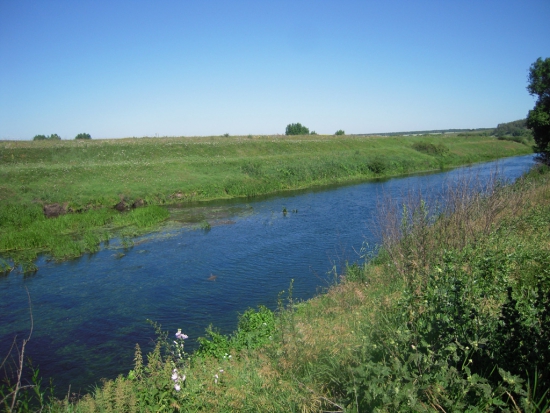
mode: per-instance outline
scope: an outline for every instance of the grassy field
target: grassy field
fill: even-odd
[[[489,185],[472,192],[471,180],[446,193],[446,209],[436,216],[426,213],[431,207],[412,193],[405,207],[405,220],[401,216],[402,206],[387,200],[378,214],[385,225],[382,231],[384,243],[378,255],[362,264],[349,267],[339,283],[320,296],[306,302],[294,302],[291,289],[285,292],[275,315],[263,307],[241,315],[237,331],[229,338],[210,330],[194,355],[184,354],[185,337],[160,334],[157,348],[145,358],[137,347],[134,370],[114,380],[107,381],[82,398],[71,395],[64,400],[47,400],[43,386],[21,392],[20,399],[33,402],[36,408],[56,412],[174,412],[178,411],[241,412],[482,412],[503,411],[543,413],[550,409],[550,270],[550,171],[541,167],[511,186]]]
[[[533,152],[530,146],[478,134],[460,134],[405,137],[283,136],[174,138],[58,141],[0,141],[0,253],[22,263],[32,261],[37,253],[44,252],[57,259],[74,257],[97,248],[99,242],[113,236],[113,229],[126,228],[126,235],[131,235],[150,230],[168,216],[157,205],[251,196],[289,190],[371,179],[421,171],[435,170]],[[66,211],[76,213],[53,219],[45,219],[42,215],[42,206],[57,203]],[[148,206],[124,215],[112,209],[117,204],[128,207],[136,202]],[[2,266],[12,268],[4,261]]]

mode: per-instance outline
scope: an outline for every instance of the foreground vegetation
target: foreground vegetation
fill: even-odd
[[[269,136],[96,140],[80,139],[72,141],[42,140],[31,142],[0,142],[0,253],[33,270],[32,262],[38,253],[45,253],[56,259],[64,259],[95,251],[100,242],[113,236],[114,231],[126,228],[122,236],[129,236],[152,229],[169,216],[158,205],[251,196],[290,190],[440,169],[533,152],[529,145],[478,134],[438,136],[392,137],[309,136]],[[7,260],[0,262],[0,269],[9,270],[14,266]],[[50,209],[61,217],[47,219],[43,213]],[[133,209],[131,213],[121,214],[114,210],[115,205],[120,212]]]
[[[414,193],[403,206],[384,199],[380,208],[383,243],[376,256],[362,264],[349,266],[341,282],[313,300],[299,303],[292,301],[291,288],[275,314],[264,308],[248,311],[240,318],[239,327],[232,337],[224,337],[210,329],[195,355],[184,354],[185,335],[179,331],[174,340],[161,333],[156,349],[144,359],[137,347],[134,369],[126,375],[105,382],[88,395],[42,402],[43,411],[68,412],[279,411],[388,412],[464,412],[508,411],[519,412],[547,412],[550,407],[550,231],[550,172],[540,167],[512,186],[502,186],[497,183],[472,191],[473,181],[466,181],[446,194],[445,207],[434,208]],[[33,400],[40,407],[39,397]]]

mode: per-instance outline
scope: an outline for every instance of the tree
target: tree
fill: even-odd
[[[44,135],[38,135],[34,136],[33,140],[61,140],[61,137],[57,134],[52,134],[48,136]]]
[[[86,139],[91,139],[91,135],[87,133],[78,133],[80,134],[76,135],[75,140]]]
[[[335,132],[335,134],[336,136],[345,135],[345,132],[343,130],[339,130]]]
[[[309,128],[308,128],[298,123],[295,124],[291,124],[287,125],[285,133],[285,135],[305,135],[309,134]]]
[[[543,59],[539,58],[531,65],[528,79],[529,83],[527,89],[531,95],[537,96],[537,100],[533,109],[529,111],[527,118],[527,126],[532,130],[534,139],[536,144],[534,149],[538,154],[538,160],[546,165],[550,165],[550,68],[550,58]]]

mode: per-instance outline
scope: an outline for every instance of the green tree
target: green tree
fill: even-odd
[[[76,135],[75,140],[86,139],[91,139],[91,135],[87,133],[78,133],[80,134]]]
[[[40,140],[44,140],[49,139],[44,135],[35,135],[33,138],[34,141]]]
[[[50,140],[61,140],[61,137],[57,134],[52,134],[47,138]]]
[[[291,124],[287,125],[285,133],[285,135],[305,135],[309,134],[309,128],[308,128],[304,126],[299,123],[294,123],[296,124]]]
[[[336,136],[345,135],[345,132],[343,130],[339,130],[335,132],[335,134]]]
[[[550,58],[543,59],[539,58],[531,65],[528,78],[529,82],[527,89],[531,95],[537,96],[537,100],[533,109],[529,111],[527,118],[527,126],[532,130],[534,139],[536,144],[534,149],[538,154],[538,160],[550,166],[550,150],[549,146],[550,142]]]

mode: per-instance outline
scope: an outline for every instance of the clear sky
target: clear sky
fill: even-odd
[[[283,134],[287,124],[299,122],[321,134],[332,134],[340,128],[350,134],[433,129],[494,127],[499,123],[524,118],[535,102],[526,90],[528,68],[539,57],[550,57],[550,0],[389,0],[365,1],[189,0],[172,1],[64,0],[0,0],[0,139],[32,139],[33,135],[57,133],[64,139],[73,139],[78,132],[90,133],[93,138],[214,135]]]

